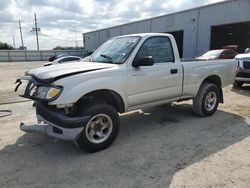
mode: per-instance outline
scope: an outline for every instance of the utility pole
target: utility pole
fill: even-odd
[[[21,45],[22,49],[24,49],[23,38],[21,25],[21,21],[19,19],[19,27],[21,40]]]
[[[34,29],[33,27],[33,31],[35,31],[36,35],[37,46],[37,50],[39,50],[39,44],[38,33],[40,30],[40,28],[38,28],[37,18],[36,17],[36,13],[34,13],[35,27]]]
[[[77,35],[77,27],[76,29],[77,25],[75,22],[75,42],[76,48],[78,48]]]
[[[15,38],[13,34],[13,46],[15,50]]]

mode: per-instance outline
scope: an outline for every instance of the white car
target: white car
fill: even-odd
[[[116,37],[111,39],[106,42],[93,53],[90,57],[85,59],[85,63],[78,63],[64,64],[52,67],[45,67],[34,69],[28,72],[26,76],[17,80],[16,91],[24,79],[28,82],[25,92],[22,96],[34,100],[36,109],[38,124],[30,125],[21,122],[20,129],[26,132],[41,132],[53,137],[62,139],[75,141],[79,147],[91,152],[95,152],[103,149],[109,146],[114,141],[118,134],[119,130],[119,113],[123,113],[132,110],[160,105],[169,102],[193,99],[193,106],[195,114],[199,116],[212,116],[216,111],[219,103],[223,103],[223,97],[222,88],[233,83],[236,66],[236,60],[201,61],[181,62],[179,56],[177,46],[174,38],[171,34],[149,33],[145,33]]]
[[[63,56],[58,58],[53,61],[45,63],[44,66],[46,66],[58,64],[67,63],[78,62],[82,61],[82,58],[81,58],[77,56]]]

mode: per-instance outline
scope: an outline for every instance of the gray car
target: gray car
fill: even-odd
[[[53,61],[45,63],[44,66],[48,66],[58,64],[65,63],[78,62],[82,61],[82,58],[77,56],[62,56],[64,57],[60,57],[56,59]]]

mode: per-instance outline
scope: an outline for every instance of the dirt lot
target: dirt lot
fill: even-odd
[[[0,109],[8,109],[13,111],[13,115],[0,119],[0,187],[105,187],[207,187],[250,187],[250,86],[247,85],[238,91],[230,86],[224,89],[225,102],[212,117],[204,118],[199,118],[193,115],[191,101],[187,102],[170,104],[140,111],[132,112],[121,117],[121,130],[116,142],[109,148],[98,153],[90,154],[81,151],[72,143],[53,139],[43,135],[22,133],[19,129],[20,121],[30,122],[35,121],[35,115],[30,102],[0,105]],[[13,93],[14,83],[17,76],[21,76],[28,69],[42,65],[39,63],[13,63],[11,64],[0,64],[0,103],[21,100]]]

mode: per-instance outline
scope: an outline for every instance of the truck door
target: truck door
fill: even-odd
[[[181,95],[182,89],[182,66],[179,62],[175,62],[173,50],[170,38],[166,36],[157,36],[146,39],[138,51],[134,59],[144,58],[151,55],[155,63],[151,66],[147,66],[133,67],[131,63],[128,69],[128,80],[129,78],[128,95],[129,107],[155,102],[162,100],[172,99],[177,98]]]

